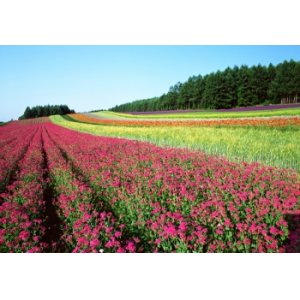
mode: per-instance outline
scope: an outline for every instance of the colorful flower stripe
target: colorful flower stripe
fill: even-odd
[[[300,117],[285,117],[263,118],[234,119],[200,120],[186,120],[182,121],[160,120],[115,120],[94,118],[89,115],[81,114],[71,114],[70,117],[75,120],[80,122],[97,124],[104,125],[129,126],[145,126],[149,127],[178,126],[190,127],[205,126],[209,127],[226,126],[253,126],[257,127],[260,126],[275,127],[296,126],[300,126]]]
[[[19,170],[16,176],[16,180],[7,188],[7,192],[1,194],[0,197],[2,205],[0,207],[0,222],[1,226],[0,235],[0,252],[41,252],[47,246],[42,240],[45,230],[43,224],[43,220],[45,209],[45,203],[43,199],[43,157],[41,147],[41,129],[40,127],[30,143],[28,151],[18,165]]]
[[[276,252],[285,250],[288,234],[288,226],[282,215],[299,212],[300,184],[296,173],[260,166],[256,164],[235,164],[222,159],[195,152],[176,149],[163,149],[149,144],[118,139],[97,137],[71,131],[49,124],[47,128],[54,139],[78,168],[89,177],[92,187],[101,194],[104,202],[110,204],[115,214],[129,228],[142,233],[141,241],[148,241],[143,244],[137,244],[137,249],[142,248],[146,251],[213,252]]]

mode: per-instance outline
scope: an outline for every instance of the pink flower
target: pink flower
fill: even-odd
[[[223,233],[223,229],[222,228],[218,228],[217,227],[216,232],[218,235],[222,235]]]
[[[276,241],[277,240],[273,240],[269,245],[268,248],[274,250],[276,250],[278,245]]]
[[[243,239],[244,244],[249,246],[251,244],[251,240],[248,238],[244,238],[244,241]]]
[[[154,243],[157,245],[159,245],[161,243],[161,239],[157,238],[159,239],[156,239]]]
[[[26,222],[24,223],[23,223],[19,226],[24,229],[25,229],[31,226],[32,223],[30,222]]]
[[[30,249],[26,252],[29,253],[36,253],[40,252],[41,249],[38,247],[34,247]]]
[[[231,227],[232,224],[231,224],[230,220],[226,219],[224,222],[224,225],[227,227]]]
[[[122,235],[120,231],[116,231],[114,235],[115,235],[116,238],[122,237],[120,236]]]
[[[177,232],[173,224],[168,225],[170,226],[164,226],[164,233],[166,234],[167,238],[168,236],[175,237]]]
[[[159,227],[159,226],[157,222],[153,222],[151,225],[151,229],[154,230],[158,229]]]
[[[250,233],[253,234],[257,233],[258,226],[256,224],[252,223],[248,230],[249,230]]]
[[[211,215],[212,218],[217,218],[219,215],[218,211],[214,211]]]
[[[159,207],[155,208],[152,212],[154,214],[159,213],[160,212],[160,208]]]
[[[105,244],[105,247],[110,248],[114,247],[114,241],[111,240],[109,241]]]
[[[277,235],[279,232],[277,228],[272,226],[270,229],[270,233],[274,235]]]
[[[94,239],[90,242],[90,246],[93,247],[97,247],[100,243],[98,239]]]
[[[19,238],[24,241],[28,239],[30,235],[31,234],[27,231],[21,231],[19,235]]]
[[[130,241],[130,243],[129,241],[126,247],[126,251],[127,250],[132,253],[135,252],[136,248],[135,244],[134,243]]]
[[[87,239],[84,237],[79,237],[78,240],[78,245],[83,246],[88,246],[88,244],[89,244]]]
[[[179,229],[183,231],[186,231],[187,229],[186,222],[181,222],[179,226]]]
[[[86,212],[83,216],[83,221],[86,222],[90,220],[91,217],[92,216],[87,213]]]
[[[5,229],[0,229],[0,237],[5,235],[6,231]]]
[[[236,226],[239,231],[243,231],[245,226],[244,224],[240,223],[239,222]]]

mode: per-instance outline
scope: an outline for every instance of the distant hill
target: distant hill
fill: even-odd
[[[230,109],[230,108],[272,104],[287,104],[300,102],[300,63],[290,59],[290,61],[285,61],[275,66],[271,64],[267,66],[258,65],[250,67],[243,65],[239,67],[227,68],[223,71],[218,71],[204,76],[200,75],[191,77],[184,83],[179,82],[170,88],[168,92],[158,97],[139,100],[115,106],[109,110],[117,112],[138,112],[195,109]]]

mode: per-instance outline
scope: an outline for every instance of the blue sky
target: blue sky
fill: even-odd
[[[77,111],[81,112],[96,109],[106,109],[118,104],[134,100],[158,96],[168,91],[169,87],[179,81],[183,82],[193,75],[205,74],[237,65],[276,64],[286,59],[300,60],[300,46],[0,46],[0,121],[6,121],[12,118],[16,119],[22,114],[27,106],[54,104],[66,104]]]

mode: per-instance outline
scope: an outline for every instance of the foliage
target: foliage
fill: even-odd
[[[31,108],[29,107],[26,108],[24,114],[19,119],[19,120],[35,118],[44,117],[52,115],[57,115],[55,114],[63,115],[71,113],[75,113],[75,111],[70,109],[67,105],[47,105],[45,106],[36,106]]]
[[[289,60],[274,66],[271,63],[268,67],[259,65],[250,67],[243,65],[240,67],[228,68],[223,71],[218,71],[204,76],[200,75],[191,77],[184,83],[179,82],[170,88],[168,92],[159,97],[140,100],[115,106],[111,110],[117,112],[134,112],[153,111],[183,109],[221,109],[239,106],[245,106],[269,103],[296,103],[300,98],[300,62]]]

